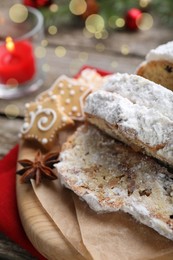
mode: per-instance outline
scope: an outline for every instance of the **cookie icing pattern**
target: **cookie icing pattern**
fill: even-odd
[[[37,101],[41,101],[48,97],[52,97],[52,95],[56,95],[61,97],[61,103],[65,113],[72,119],[76,121],[82,121],[84,120],[84,116],[83,109],[84,104],[83,104],[86,97],[92,90],[92,89],[88,84],[80,83],[78,79],[73,79],[63,75],[61,76],[60,76],[49,90],[42,93],[38,96]]]
[[[48,97],[43,100],[43,101],[38,102],[40,101],[33,102],[26,104],[25,121],[21,129],[21,134],[24,139],[35,139],[47,148],[49,146],[53,145],[57,133],[65,127],[73,124],[73,120],[68,117],[62,110],[60,97],[55,95],[50,96],[52,97]]]
[[[24,123],[22,128],[21,131],[22,134],[25,134],[32,128],[35,121],[38,115],[43,114],[43,116],[38,120],[37,125],[38,129],[42,131],[46,131],[50,129],[53,125],[55,122],[57,118],[56,112],[53,110],[49,108],[45,109],[43,109],[41,105],[39,106],[38,106],[36,111],[32,112],[32,110],[29,114],[30,119],[30,123]],[[47,124],[49,120],[48,119],[49,116],[53,118],[52,119],[46,127],[45,124]]]

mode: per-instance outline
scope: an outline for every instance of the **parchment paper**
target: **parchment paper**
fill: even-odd
[[[150,259],[161,260],[166,260],[173,259],[173,242],[161,236],[156,232],[150,228],[144,225],[138,223],[129,215],[122,212],[102,214],[98,214],[93,211],[89,208],[85,202],[80,201],[76,195],[73,195],[73,197],[75,204],[77,215],[82,237],[84,244],[95,260],[114,260],[112,259],[121,260],[146,260]]]
[[[62,233],[75,249],[83,256],[87,259],[91,259],[90,255],[83,244],[79,227],[76,216],[75,208],[74,205],[71,192],[68,190],[61,187],[58,180],[51,182],[43,182],[40,186],[36,187],[35,185],[35,181],[32,181],[32,184],[34,191],[42,206],[46,211]]]

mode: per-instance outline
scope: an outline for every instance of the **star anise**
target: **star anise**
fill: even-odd
[[[44,156],[42,155],[40,151],[38,151],[35,157],[34,161],[28,160],[29,159],[19,160],[18,163],[23,167],[22,169],[17,171],[17,174],[21,175],[21,183],[26,183],[30,181],[30,179],[35,179],[36,181],[36,185],[39,185],[43,177],[44,178],[51,180],[53,180],[57,179],[57,177],[53,171],[54,165],[54,164],[58,162],[58,160],[59,152],[51,153],[49,153]]]

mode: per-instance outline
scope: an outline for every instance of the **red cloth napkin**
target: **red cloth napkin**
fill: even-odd
[[[16,168],[18,152],[18,144],[0,161],[0,231],[10,238],[18,244],[29,252],[38,259],[45,260],[45,259],[32,245],[28,239],[22,227],[19,216],[17,207],[16,196],[16,184],[15,186],[16,178]],[[103,76],[107,75],[112,73],[96,69],[98,73]],[[81,71],[87,68],[91,68],[93,67],[84,66],[75,77],[77,77],[80,75]]]
[[[16,167],[18,152],[18,145],[16,145],[0,162],[0,231],[10,238],[18,244],[29,252],[38,259],[42,260],[46,260],[45,259],[42,255],[37,252],[28,239],[22,227],[18,213],[16,198],[16,184],[15,186],[16,178]]]

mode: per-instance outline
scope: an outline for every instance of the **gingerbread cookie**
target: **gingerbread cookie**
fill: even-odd
[[[91,92],[91,88],[88,85],[82,84],[77,80],[76,79],[72,79],[63,75],[64,76],[60,76],[49,90],[42,93],[38,96],[37,101],[41,101],[48,97],[50,98],[55,95],[61,97],[61,101],[62,109],[70,118],[76,121],[83,121],[84,119],[83,107],[83,103],[87,95]]]
[[[73,124],[73,120],[66,115],[63,110],[62,108],[61,101],[60,97],[56,95],[51,95],[53,96],[45,98],[41,101],[32,102],[25,105],[26,106],[25,121],[22,127],[21,132],[21,136],[25,139],[34,139],[38,141],[40,143],[46,148],[48,148],[52,146],[56,138],[56,136],[57,132],[61,130],[67,126]]]

